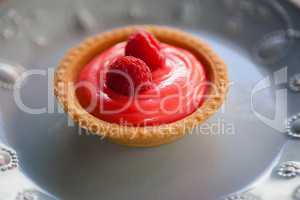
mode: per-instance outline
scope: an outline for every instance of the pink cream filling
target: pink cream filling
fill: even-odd
[[[86,109],[89,113],[102,120],[123,125],[136,126],[149,126],[170,123],[184,118],[192,113],[199,108],[204,100],[207,87],[207,79],[204,67],[196,57],[191,53],[183,49],[172,46],[167,44],[161,43],[161,51],[165,58],[165,65],[152,72],[153,84],[152,88],[134,96],[124,96],[117,93],[108,88],[105,83],[105,77],[109,64],[117,58],[124,55],[126,42],[122,42],[108,49],[97,56],[83,68],[78,77],[76,88],[76,95],[82,107]]]

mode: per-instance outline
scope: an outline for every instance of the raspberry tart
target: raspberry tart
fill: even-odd
[[[228,88],[228,78],[226,65],[211,49],[206,43],[191,35],[176,29],[160,26],[128,26],[103,33],[97,36],[88,39],[68,52],[56,70],[54,82],[54,89],[55,95],[65,110],[74,121],[78,123],[81,128],[87,129],[90,133],[104,137],[113,142],[125,145],[139,147],[146,147],[155,146],[171,142],[182,137],[198,125],[202,123],[218,110],[225,98]]]

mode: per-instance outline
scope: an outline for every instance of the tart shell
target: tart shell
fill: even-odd
[[[69,50],[56,69],[54,79],[54,93],[64,110],[81,128],[86,129],[89,133],[103,137],[115,143],[135,147],[149,147],[169,143],[178,139],[190,132],[198,125],[202,123],[218,110],[224,101],[228,90],[229,82],[226,64],[219,57],[206,43],[191,35],[174,28],[152,25],[144,25],[142,26],[129,26],[112,30],[87,39],[76,47]],[[193,53],[200,61],[204,65],[207,72],[207,76],[212,86],[208,88],[207,97],[203,103],[196,111],[184,118],[175,122],[156,126],[145,126],[141,127],[131,126],[126,126],[108,122],[99,119],[87,112],[80,104],[75,93],[75,83],[80,72],[83,67],[96,56],[117,43],[127,40],[128,36],[135,31],[141,28],[146,29],[154,35],[159,41],[185,49]]]

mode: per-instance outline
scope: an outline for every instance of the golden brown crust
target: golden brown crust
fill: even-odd
[[[182,137],[196,126],[202,123],[212,115],[221,106],[225,99],[229,83],[228,79],[227,68],[223,61],[219,58],[207,44],[193,36],[176,29],[162,26],[147,25],[145,26],[130,26],[109,31],[88,39],[83,42],[78,46],[70,50],[63,59],[56,70],[54,81],[54,93],[58,100],[70,117],[82,127],[92,133],[106,138],[113,142],[124,145],[139,147],[145,147],[156,146],[171,142]],[[74,84],[80,71],[90,60],[103,51],[119,42],[127,40],[128,36],[137,29],[142,27],[146,29],[156,36],[160,41],[189,50],[203,63],[206,68],[210,81],[214,84],[214,88],[210,88],[208,97],[205,101],[202,106],[198,108],[195,112],[185,118],[172,123],[155,126],[138,127],[124,126],[117,124],[107,122],[99,119],[88,113],[79,103],[75,95],[74,88]]]

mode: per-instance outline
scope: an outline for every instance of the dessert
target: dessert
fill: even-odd
[[[222,104],[225,98],[227,91],[228,80],[226,67],[222,60],[203,42],[196,38],[179,30],[160,26],[129,26],[104,33],[89,39],[67,53],[57,69],[55,75],[55,95],[60,103],[73,120],[79,123],[80,127],[84,128],[97,135],[104,136],[113,142],[130,146],[147,147],[171,142],[183,136],[212,115]]]

